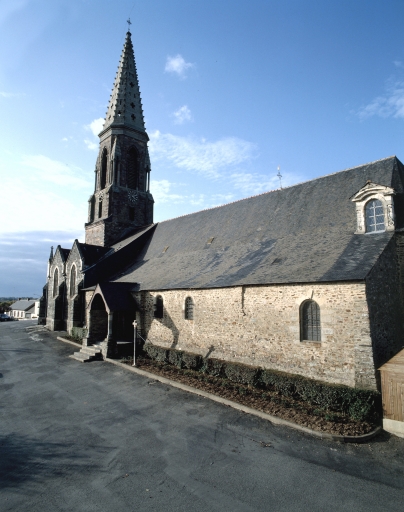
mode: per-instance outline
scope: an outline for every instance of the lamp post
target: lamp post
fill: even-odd
[[[136,320],[135,320],[132,325],[134,326],[134,342],[133,359],[133,365],[131,366],[136,366],[136,348],[137,330],[137,324]]]

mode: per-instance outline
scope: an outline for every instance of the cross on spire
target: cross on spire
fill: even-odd
[[[128,25],[128,32],[130,32],[130,26],[132,23],[130,20],[130,16],[127,21]]]

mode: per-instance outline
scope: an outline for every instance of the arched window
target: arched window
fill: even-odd
[[[380,200],[376,199],[372,199],[366,203],[365,210],[366,233],[376,232],[380,232],[385,231],[384,212],[383,204]]]
[[[100,189],[104,189],[106,185],[107,171],[107,160],[108,154],[106,149],[105,148],[102,154],[101,163],[100,186]]]
[[[99,200],[98,211],[98,217],[101,218],[102,216],[102,200],[103,199]]]
[[[194,303],[192,298],[191,297],[187,297],[185,300],[185,308],[184,313],[185,319],[189,320],[193,320],[194,318]]]
[[[89,220],[90,222],[94,221],[95,213],[95,198],[93,195],[90,200],[90,211]]]
[[[127,184],[128,188],[134,189],[138,189],[139,185],[139,159],[137,150],[133,147],[128,151],[127,164]]]
[[[76,268],[74,264],[71,269],[70,278],[70,296],[74,296],[76,292]]]
[[[58,268],[56,268],[54,273],[53,286],[53,297],[56,297],[58,294]]]
[[[318,305],[315,301],[311,300],[307,300],[302,304],[301,311],[301,340],[310,341],[321,341],[321,332],[320,313],[320,309]]]
[[[154,309],[154,317],[157,318],[163,318],[163,308],[164,310],[163,297],[161,296],[157,296],[155,300]]]

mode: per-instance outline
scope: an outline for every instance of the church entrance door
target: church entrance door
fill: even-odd
[[[104,301],[100,294],[97,294],[92,301],[91,305],[90,314],[90,332],[88,333],[88,337],[93,343],[98,342],[104,341],[106,339],[108,332],[108,313],[107,313]]]

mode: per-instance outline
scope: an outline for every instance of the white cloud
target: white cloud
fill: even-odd
[[[8,92],[0,91],[0,97],[8,98],[17,97],[25,96],[25,93],[12,93]]]
[[[64,188],[58,193],[47,190],[39,183],[28,183],[24,180],[6,177],[0,190],[0,201],[4,210],[10,213],[6,222],[1,225],[0,231],[4,233],[9,232],[22,232],[44,230],[76,230],[82,226],[87,216],[87,207],[85,203],[77,205]]]
[[[24,166],[31,169],[31,178],[37,181],[52,183],[66,187],[72,187],[78,189],[85,188],[91,190],[91,183],[82,177],[84,173],[80,168],[68,165],[51,159],[43,155],[33,155],[29,156],[24,156],[21,162]]]
[[[98,118],[94,120],[89,124],[84,126],[84,129],[91,132],[94,136],[94,140],[84,139],[84,143],[86,144],[87,148],[93,151],[99,150],[98,149],[99,145],[98,138],[99,133],[101,132],[104,124],[105,120],[104,118]]]
[[[95,151],[98,149],[99,145],[99,144],[88,139],[84,139],[84,141],[88,149]]]
[[[171,193],[172,183],[165,179],[161,180],[152,180],[150,185],[153,196],[155,202],[161,204],[170,202],[177,203],[182,203],[186,200],[186,196]]]
[[[165,67],[166,72],[176,73],[180,78],[186,78],[186,70],[195,66],[193,63],[186,62],[183,57],[178,53],[175,57],[167,56]]]
[[[224,204],[234,199],[234,194],[232,193],[207,195],[202,193],[198,194],[183,194],[173,193],[172,188],[184,188],[184,184],[173,183],[164,179],[162,180],[151,180],[151,190],[156,204],[183,204],[192,205],[198,207],[199,209],[208,208]]]
[[[245,195],[255,195],[279,188],[280,184],[278,176],[274,173],[273,176],[264,175],[256,173],[233,173],[230,177],[230,182],[235,190],[239,190]],[[302,181],[301,177],[296,174],[290,173],[283,173],[282,180],[282,186],[287,187]]]
[[[96,138],[102,130],[105,120],[104,118],[99,118],[94,120],[90,123],[91,124],[85,126],[85,129],[90,130]]]
[[[377,97],[367,105],[361,108],[358,113],[360,119],[365,119],[377,115],[377,116],[387,118],[387,117],[404,118],[404,81],[392,81],[390,80],[387,85],[385,94]]]
[[[247,141],[233,137],[226,138],[213,142],[208,142],[204,139],[200,140],[182,137],[170,134],[163,134],[158,131],[150,134],[150,153],[154,161],[163,160],[170,162],[180,169],[199,173],[208,178],[215,179],[222,176],[222,170],[232,166],[237,165],[252,158],[256,146]]]
[[[185,105],[181,107],[176,111],[173,114],[175,124],[182,124],[187,121],[191,121],[192,117],[191,112],[187,105]]]

